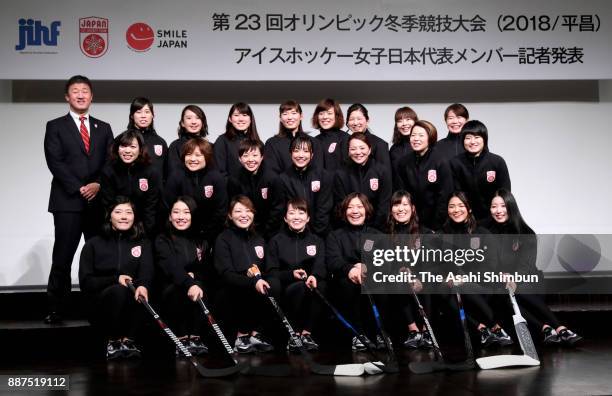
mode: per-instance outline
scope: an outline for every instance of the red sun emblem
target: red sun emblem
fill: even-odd
[[[126,40],[130,49],[140,52],[146,51],[150,48],[154,41],[154,33],[152,28],[148,25],[141,22],[132,24],[127,30],[126,33]]]

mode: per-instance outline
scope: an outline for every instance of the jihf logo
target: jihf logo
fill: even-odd
[[[92,17],[79,18],[79,40],[81,52],[88,57],[95,58],[103,56],[108,51],[109,35],[109,21],[107,18],[103,18],[91,16]]]
[[[57,46],[60,33],[59,29],[61,25],[61,21],[53,21],[49,27],[43,25],[41,20],[26,19],[22,18],[18,20],[19,39],[18,43],[15,47],[15,50],[20,51],[24,50],[27,46]]]
[[[145,52],[151,49],[156,38],[159,39],[155,48],[187,48],[188,43],[186,30],[159,29],[155,31],[147,24],[140,21],[129,26],[126,32],[126,40],[129,48],[137,52]]]

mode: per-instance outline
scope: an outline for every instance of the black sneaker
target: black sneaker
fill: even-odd
[[[551,327],[547,327],[542,331],[543,335],[543,343],[546,345],[558,345],[561,341],[556,331]]]
[[[381,335],[377,335],[376,338],[376,349],[381,350],[386,349],[386,345],[385,341]],[[389,338],[389,342],[391,345],[391,341]]]
[[[235,352],[244,354],[254,352],[254,348],[250,341],[251,336],[247,335],[243,335],[245,336],[240,336],[236,338],[234,349]]]
[[[572,331],[566,328],[558,332],[558,336],[561,341],[566,344],[572,346],[583,339],[583,338]]]
[[[483,327],[480,331],[480,337],[481,345],[484,349],[485,348],[498,343],[498,339],[487,327]]]
[[[319,345],[315,342],[311,335],[312,334],[302,334],[300,338],[303,345],[308,351],[315,351],[319,349]]]
[[[109,340],[107,343],[106,359],[108,360],[112,360],[117,359],[123,357],[122,344],[120,340]]]
[[[288,340],[287,347],[287,351],[291,352],[292,353],[296,353],[300,351],[301,346],[298,345],[296,341],[296,338],[299,338],[300,336],[296,334],[295,337],[290,337]]]
[[[503,329],[503,328],[499,327],[497,330],[493,331],[493,333],[497,339],[499,344],[502,346],[508,346],[513,344],[513,340],[511,338]]]
[[[199,336],[190,336],[187,343],[187,348],[191,354],[196,356],[201,355],[208,353],[208,349],[206,345],[202,342]]]
[[[421,344],[423,336],[420,332],[416,331],[412,330],[414,331],[410,331],[407,338],[403,343],[404,346],[411,349],[417,349]]]
[[[270,343],[265,340],[261,333],[257,333],[257,334],[251,336],[250,338],[250,342],[256,351],[261,352],[269,352],[274,350],[274,348]]]
[[[135,344],[133,340],[127,338],[121,342],[121,351],[123,352],[123,356],[126,358],[140,358],[141,356],[141,352]]]
[[[426,330],[422,334],[421,343],[419,344],[419,348],[424,349],[428,349],[433,348],[433,340],[432,340],[430,332]]]

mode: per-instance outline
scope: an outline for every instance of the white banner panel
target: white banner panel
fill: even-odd
[[[271,0],[255,2],[242,0],[218,1],[113,0],[101,2],[74,0],[52,1],[23,0],[3,6],[1,18],[0,79],[63,79],[72,74],[83,73],[94,79],[127,80],[503,80],[558,79],[612,79],[612,29],[612,2],[607,0],[515,0],[403,1],[397,0],[285,1]]]

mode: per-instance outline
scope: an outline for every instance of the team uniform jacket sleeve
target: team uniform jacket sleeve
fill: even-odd
[[[87,293],[96,293],[118,282],[118,274],[114,275],[96,275],[94,271],[95,261],[95,249],[93,243],[86,243],[82,249],[79,264],[79,282],[81,290]]]
[[[154,229],[156,221],[157,211],[160,197],[160,193],[162,181],[159,173],[150,168],[149,177],[149,184],[147,192],[146,192],[142,203],[143,207],[142,208],[143,224],[147,232],[151,233]]]
[[[440,159],[438,166],[440,185],[439,193],[436,205],[436,213],[435,224],[439,226],[443,225],[448,214],[447,205],[448,207],[448,199],[453,191],[453,177],[449,162]]]
[[[507,191],[511,191],[511,183],[508,169],[506,163],[504,159],[500,157],[500,161],[498,171],[498,175],[495,176],[497,177],[499,184],[499,188],[503,188],[509,190]]]
[[[174,172],[169,178],[163,190],[163,200],[165,208],[169,210],[171,206],[175,201],[178,196],[181,195],[180,178],[178,172]]]
[[[139,265],[134,276],[134,280],[133,282],[136,287],[142,286],[150,290],[154,274],[153,253],[151,244],[149,240],[143,240],[141,255],[139,262]]]
[[[316,206],[316,213],[314,213],[313,230],[316,233],[324,232],[328,228],[330,219],[330,213],[332,210],[334,204],[333,199],[333,179],[330,173],[323,170],[321,172],[322,177],[320,191],[317,197]]]
[[[225,177],[228,177],[229,173],[229,170],[227,166],[228,156],[228,143],[222,134],[215,142],[213,149],[216,169]]]
[[[288,269],[281,269],[280,261],[278,255],[279,247],[277,238],[273,238],[268,244],[268,248],[266,251],[266,272],[272,276],[277,278],[284,284],[290,283],[294,279],[293,276],[292,270]]]
[[[231,247],[225,239],[221,238],[216,239],[214,251],[214,262],[215,268],[223,281],[229,285],[236,287],[244,288],[255,287],[255,278],[250,278],[245,274],[239,273],[234,270],[231,262],[232,258],[232,252]]]
[[[272,138],[265,143],[264,149],[264,160],[269,170],[271,170],[274,174],[279,175],[284,172],[281,159],[280,159],[277,151],[274,147]]]
[[[214,237],[222,231],[222,224],[223,226],[227,214],[228,204],[227,182],[225,178],[220,176],[213,179],[213,184],[215,193],[213,195],[213,203],[214,211],[208,223],[203,225],[204,237],[208,240],[214,240]]]
[[[384,227],[387,221],[389,210],[392,192],[392,182],[390,170],[381,166],[377,164],[382,176],[382,180],[379,181],[379,186],[381,189],[380,193],[378,200],[377,208],[375,208],[375,212],[374,221],[375,226],[380,228]]]
[[[316,279],[320,281],[326,279],[328,271],[326,265],[326,254],[321,254],[322,252],[326,252],[326,247],[325,242],[321,239],[317,237],[319,243],[318,244],[321,253],[317,254],[315,257],[315,261],[313,264],[312,271],[311,275],[315,276]]]
[[[325,246],[327,270],[332,273],[341,274],[341,276],[348,276],[349,270],[357,263],[348,263],[343,256],[342,251],[341,244],[337,237],[334,233],[330,233],[326,240]]]
[[[102,204],[105,209],[114,201],[114,199],[117,195],[116,189],[112,181],[112,174],[113,172],[111,164],[107,163],[100,175],[100,195]]]
[[[166,236],[158,236],[155,243],[156,251],[156,260],[159,266],[166,277],[170,279],[173,284],[185,288],[186,291],[192,286],[196,284],[194,279],[180,266],[176,259],[177,254],[173,248],[171,241]]]
[[[79,190],[83,185],[82,181],[77,178],[71,171],[70,167],[65,163],[64,159],[67,154],[63,151],[61,140],[59,137],[60,131],[58,128],[57,122],[48,122],[46,126],[44,145],[45,156],[47,165],[53,176],[60,184],[65,191],[70,194],[79,194]]]
[[[284,215],[284,196],[283,185],[279,177],[274,177],[271,183],[270,191],[268,193],[268,198],[270,201],[270,211],[265,222],[265,229],[269,237],[275,234],[280,229],[280,222]]]

